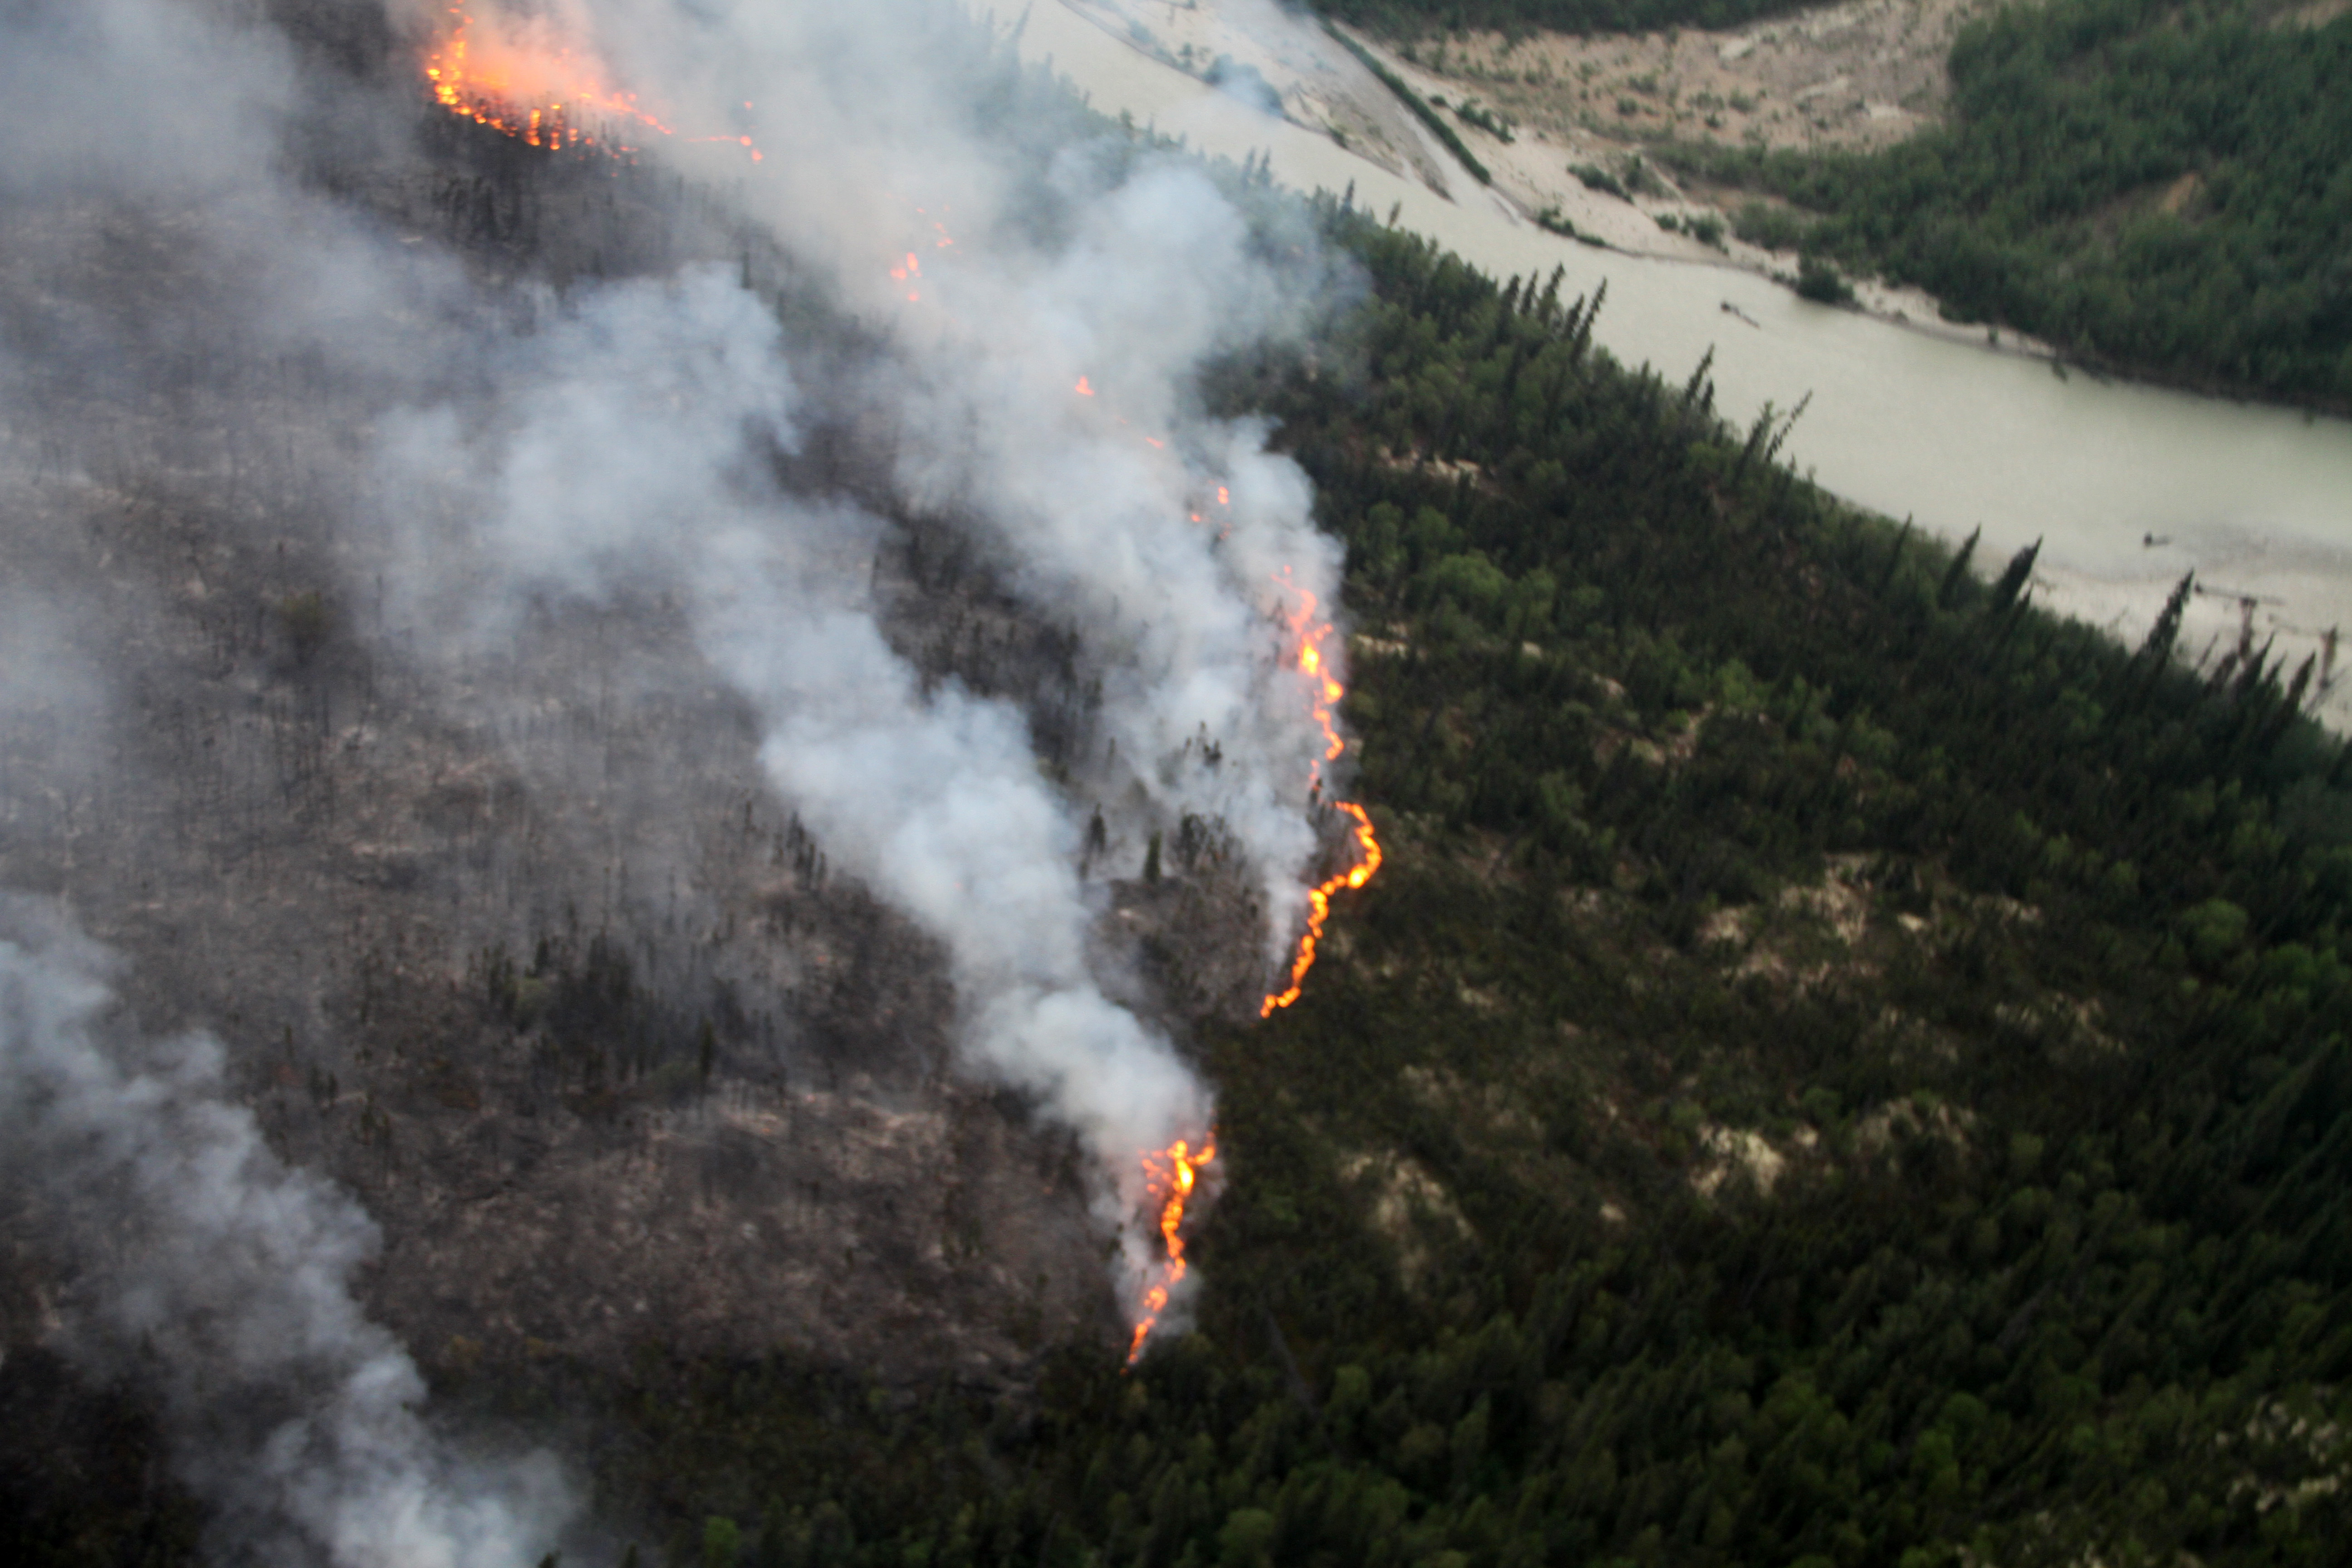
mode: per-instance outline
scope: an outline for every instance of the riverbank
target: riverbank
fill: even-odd
[[[1424,61],[1361,34],[1349,34],[1411,90],[1452,110],[1465,142],[1525,218],[1563,224],[1578,237],[1623,254],[1747,271],[1794,289],[1801,266],[1798,253],[1750,244],[1733,233],[1736,211],[1749,195],[1693,184],[1659,162],[1652,150],[1660,136],[1707,134],[1706,104],[1748,104],[1747,133],[1771,145],[1798,139],[1770,99],[1775,88],[1811,108],[1819,94],[1785,85],[1815,70],[1840,83],[1853,79],[1836,67],[1849,52],[1892,57],[1877,67],[1881,79],[1906,85],[1929,53],[1926,37],[1948,48],[1951,32],[1985,0],[1862,0],[1824,12],[1755,25],[1737,32],[1580,38],[1543,35],[1517,43],[1500,35],[1468,35]],[[1850,278],[1850,308],[1905,330],[2053,363],[2064,358],[2057,347],[2029,335],[1948,320],[1940,301],[1922,289]],[[1793,122],[1818,132],[1807,144],[1871,145],[1927,121],[1941,96],[1906,86],[1904,96],[1916,106],[1890,118],[1877,100],[1860,97]],[[1641,111],[1612,125],[1590,107],[1595,93]]]
[[[1720,411],[1737,425],[1811,399],[1783,454],[1843,499],[1956,542],[1981,527],[1979,561],[1994,565],[2040,541],[2034,591],[2042,602],[2136,641],[2184,572],[2229,593],[2197,597],[2182,647],[2233,647],[2249,617],[2256,647],[2275,637],[2274,656],[2324,659],[2328,631],[2352,616],[2352,426],[2282,410],[2202,399],[2147,385],[2053,374],[2052,363],[1916,313],[1906,321],[1822,307],[1661,229],[1649,255],[1580,243],[1538,227],[1515,200],[1458,174],[1443,195],[1428,181],[1390,170],[1283,113],[1265,112],[1169,66],[1073,5],[1055,3],[1030,11],[1019,47],[1026,59],[1047,61],[1110,114],[1127,112],[1211,156],[1256,160],[1293,190],[1353,190],[1357,205],[1386,215],[1499,278],[1564,273],[1564,298],[1609,287],[1596,338],[1625,363],[1653,363],[1675,383],[1711,353]],[[2320,700],[2329,723],[2352,729],[2352,682],[2337,682]]]
[[[1147,58],[1393,173],[1415,178],[1448,200],[1476,202],[1483,183],[1517,219],[1621,255],[1745,271],[1794,288],[1799,256],[1750,244],[1732,234],[1733,212],[1747,194],[1698,187],[1657,163],[1649,150],[1659,136],[1704,133],[1712,103],[1735,116],[1727,124],[1771,144],[1874,145],[1928,119],[1941,99],[1924,79],[1940,79],[1940,53],[1959,24],[1990,0],[1865,0],[1719,35],[1699,32],[1587,38],[1467,34],[1426,58],[1335,24],[1330,29],[1441,116],[1475,161],[1482,182],[1421,125],[1385,82],[1325,37],[1259,0],[1177,5],[1143,0],[1061,0],[1068,10]],[[1853,278],[1851,309],[1910,331],[2054,363],[2065,358],[2056,347],[2025,334],[1948,321],[1926,290]],[[1801,79],[1852,84],[1859,68],[1864,89],[1899,95],[1912,107],[1891,118],[1877,96],[1825,100]],[[1590,107],[1596,96],[1642,109],[1613,126]]]

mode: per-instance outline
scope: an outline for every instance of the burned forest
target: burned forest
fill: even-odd
[[[32,1168],[9,1205],[8,1355],[110,1383],[107,1292],[142,1293],[134,1242],[99,1265],[85,1230],[168,1226],[165,1192],[94,1219],[86,1192],[205,1157],[148,1100],[157,1072],[243,1139],[225,1202],[319,1180],[367,1239],[343,1258],[353,1305],[436,1380],[560,1359],[616,1377],[638,1356],[794,1356],[904,1390],[934,1384],[1019,1400],[1054,1345],[1139,1346],[1184,1278],[1175,1225],[1213,1133],[1188,1044],[1202,1024],[1248,1019],[1284,961],[1300,876],[1348,846],[1314,785],[1332,721],[1299,673],[1280,596],[1329,584],[1295,470],[1185,393],[1181,366],[1226,328],[1125,379],[1166,438],[1103,429],[1088,502],[1023,495],[1012,474],[1034,415],[989,376],[1034,377],[1029,343],[929,339],[877,310],[896,241],[791,222],[793,191],[745,192],[764,154],[741,134],[698,162],[633,143],[674,133],[639,111],[519,131],[457,72],[599,69],[544,29],[577,16],[290,3],[32,9],[17,57],[134,91],[163,121],[54,137],[8,179],[0,289],[6,534],[0,685],[0,869],[28,986],[17,1112],[37,1131],[125,1061],[89,1179]],[[971,72],[956,95],[991,150],[1103,141],[1087,115],[961,15],[917,7],[928,68]],[[969,268],[977,300],[1086,237],[1075,208],[1153,179],[1132,146],[1058,180],[1012,179],[964,243],[1014,252]],[[1090,558],[1087,505],[1170,512],[1189,539],[1150,563]],[[1173,164],[1158,172],[1158,221],[1203,214],[1254,246],[1215,182]],[[1155,584],[1214,600],[1171,621],[1150,598]],[[187,1353],[237,1363],[233,1320]],[[809,28],[851,68],[868,41]],[[1028,548],[1037,527],[1088,535]]]
[[[794,1343],[912,1375],[1016,1376],[1038,1342],[1110,1312],[1066,1148],[1017,1101],[948,1069],[952,1005],[933,943],[847,877],[760,779],[754,720],[703,668],[676,606],[654,592],[589,616],[539,608],[508,647],[451,662],[418,649],[354,530],[366,428],[392,390],[205,315],[249,256],[156,202],[98,211],[58,205],[12,218],[5,298],[21,334],[85,331],[103,348],[14,367],[11,500],[12,670],[34,689],[8,715],[0,883],[58,899],[127,960],[122,1001],[151,1033],[205,1026],[230,1043],[238,1091],[289,1160],[332,1173],[386,1228],[373,1304],[428,1354],[520,1356],[530,1343],[614,1357],[646,1332],[707,1351]],[[680,175],[590,152],[548,158],[492,130],[420,112],[414,156],[305,169],[354,221],[448,251],[487,312],[549,309],[577,279],[660,276],[698,261],[741,270],[780,302],[795,284],[774,244]],[[957,679],[1020,702],[1065,753],[1088,732],[1074,635],[1007,598],[940,521],[902,510],[870,568],[898,640],[930,681]],[[849,425],[814,436],[790,479],[889,507],[886,433]],[[1211,963],[1235,949],[1254,981],[1255,934],[1245,907],[1187,927]],[[251,244],[299,247],[282,229]]]
[[[0,16],[0,1548],[26,1563],[760,1567],[1642,1564],[2320,1563],[2352,1528],[2352,1279],[2341,1197],[2352,1117],[2352,749],[2307,717],[2326,670],[2179,643],[2189,582],[2137,646],[2038,607],[2032,551],[2000,570],[1827,495],[1781,459],[1790,416],[1727,423],[1708,376],[1619,364],[1560,273],[1497,282],[1379,217],[1096,115],[1009,47],[1019,23],[917,0],[850,8],[652,0],[35,0]]]

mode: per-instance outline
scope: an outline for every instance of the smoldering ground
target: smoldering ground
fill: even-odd
[[[38,607],[0,638],[23,698],[0,713],[0,880],[53,898],[127,959],[110,983],[156,1037],[208,1026],[224,1053],[205,1102],[252,1119],[247,1168],[358,1234],[331,1178],[383,1226],[381,1262],[341,1241],[315,1260],[454,1381],[533,1347],[608,1362],[634,1343],[736,1353],[785,1343],[899,1376],[1017,1380],[1044,1342],[1122,1331],[1102,1249],[1125,1226],[1114,1282],[1131,1293],[1150,1260],[1135,1158],[1213,1115],[1181,1040],[1197,1013],[1245,1014],[1293,929],[1301,879],[1326,845],[1306,788],[1322,742],[1282,618],[1337,577],[1300,478],[1255,426],[1206,417],[1193,384],[1214,357],[1301,331],[1334,291],[1315,248],[1195,170],[1144,156],[982,48],[969,19],[940,7],[575,5],[534,12],[711,143],[549,154],[424,104],[414,30],[441,12],[110,0],[10,11],[0,333],[7,602]],[[41,1233],[88,1316],[136,1282],[92,1266],[78,1223]],[[323,1516],[278,1501],[273,1525],[350,1562]],[[398,1349],[353,1310],[351,1366],[397,1366]],[[415,1384],[383,1374],[370,1419],[409,1421]],[[1160,887],[1134,879],[1154,834],[1171,845]],[[420,1426],[411,1478],[452,1473]],[[538,1494],[506,1480],[509,1514],[537,1517]],[[169,1397],[182,1431],[212,1418]]]
[[[364,1317],[349,1291],[350,1278],[375,1248],[375,1228],[350,1199],[314,1176],[285,1166],[268,1148],[251,1112],[225,1099],[220,1044],[200,1034],[153,1043],[106,1039],[110,957],[86,941],[47,901],[0,898],[0,1114],[16,1224],[48,1238],[73,1261],[63,1289],[66,1349],[100,1372],[134,1371],[160,1392],[181,1470],[219,1510],[218,1540],[268,1561],[299,1561],[319,1551],[336,1563],[431,1565],[526,1561],[557,1534],[571,1506],[552,1460],[473,1464],[428,1433],[417,1414],[423,1382],[392,1335]]]

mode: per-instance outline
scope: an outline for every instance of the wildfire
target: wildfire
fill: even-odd
[[[477,29],[477,22],[464,6],[452,5],[438,39],[427,49],[424,68],[436,100],[449,110],[539,148],[552,150],[604,144],[598,127],[637,125],[673,138],[677,131],[641,106],[635,94],[613,87],[600,64],[539,27]],[[763,158],[749,134],[682,138],[687,141],[735,143],[747,150],[753,163]],[[619,153],[635,150],[616,144]]]
[[[1160,1279],[1145,1292],[1142,1312],[1134,1330],[1128,1363],[1133,1365],[1168,1303],[1174,1287],[1188,1273],[1181,1227],[1186,1210],[1197,1184],[1200,1171],[1216,1159],[1213,1131],[1194,1154],[1188,1140],[1178,1140],[1164,1151],[1147,1153],[1141,1158],[1149,1192],[1160,1205],[1158,1225],[1166,1253]]]
[[[888,268],[888,277],[906,289],[905,299],[910,303],[921,303],[923,297],[919,285],[922,275],[921,261],[917,253],[911,250],[904,253],[903,260]],[[928,223],[938,237],[931,243],[934,249],[944,250],[952,249],[957,242],[949,231],[944,218],[950,208],[943,205],[940,209],[940,216],[934,219],[928,208],[916,206],[911,210]],[[891,192],[884,192],[893,202],[905,199]]]
[[[1142,1159],[1148,1190],[1160,1205],[1159,1227],[1166,1252],[1160,1279],[1147,1289],[1127,1361],[1133,1366],[1171,1299],[1173,1288],[1188,1272],[1181,1226],[1201,1171],[1216,1158],[1213,1133],[1196,1155],[1183,1139]],[[1357,864],[1310,890],[1308,923],[1291,965],[1286,989],[1265,997],[1261,1017],[1297,1000],[1328,917],[1331,897],[1341,889],[1361,889],[1375,876],[1384,857],[1367,810],[1358,803],[1339,801],[1332,804],[1350,816],[1358,850]],[[1296,667],[1315,682],[1314,716],[1325,737],[1325,751],[1314,766],[1309,786],[1319,796],[1326,767],[1342,754],[1346,744],[1337,730],[1335,711],[1345,687],[1331,674],[1326,646],[1336,629],[1329,620],[1318,620],[1318,597],[1291,583],[1286,572],[1279,581],[1300,596],[1300,607],[1289,625],[1299,644]],[[1220,504],[1231,504],[1223,486],[1218,492]]]
[[[908,252],[902,265],[890,269],[889,275],[893,280],[901,284],[919,284],[921,274],[919,259],[914,252]],[[909,302],[920,302],[919,287],[910,288],[907,297]]]
[[[1335,801],[1331,804],[1353,818],[1352,832],[1358,846],[1357,864],[1310,889],[1308,920],[1292,963],[1286,989],[1267,995],[1260,1007],[1262,1018],[1296,1002],[1302,993],[1304,978],[1312,966],[1328,915],[1331,897],[1342,889],[1361,889],[1376,873],[1384,858],[1367,810],[1356,802]],[[1325,645],[1335,631],[1329,620],[1318,621],[1318,598],[1308,590],[1294,589],[1301,595],[1301,607],[1290,625],[1299,642],[1297,668],[1316,682],[1317,699],[1313,714],[1325,737],[1325,752],[1313,768],[1311,791],[1319,795],[1325,765],[1341,756],[1346,745],[1336,726],[1335,708],[1344,695],[1344,686],[1330,674]]]

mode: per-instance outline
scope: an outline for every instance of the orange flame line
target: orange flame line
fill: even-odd
[[[1378,870],[1383,857],[1366,810],[1354,802],[1334,802],[1337,806],[1355,818],[1354,833],[1362,857],[1357,865],[1346,872],[1331,878],[1310,891],[1307,929],[1300,940],[1286,990],[1266,996],[1260,1010],[1263,1018],[1297,1002],[1302,994],[1304,979],[1313,965],[1329,910],[1331,896],[1342,888],[1361,889]]]
[[[607,88],[597,66],[562,47],[535,61],[566,82],[565,100],[530,105],[515,101],[505,79],[495,65],[486,70],[477,69],[468,32],[475,21],[462,5],[451,5],[446,35],[427,52],[423,68],[436,101],[455,113],[545,150],[603,145],[602,139],[572,122],[581,106],[610,119],[633,121],[670,137],[676,130],[639,106],[636,94]],[[763,155],[747,134],[688,138],[691,141],[738,144],[756,162]],[[617,154],[636,151],[624,144],[613,148]]]
[[[1314,963],[1328,916],[1332,896],[1342,889],[1360,889],[1371,879],[1382,863],[1383,854],[1366,808],[1356,803],[1335,800],[1334,805],[1355,819],[1352,831],[1360,850],[1357,864],[1310,889],[1308,920],[1291,966],[1286,987],[1264,998],[1261,1018],[1295,1003],[1302,994],[1304,979]],[[1318,682],[1318,698],[1313,714],[1325,737],[1327,749],[1312,771],[1311,789],[1319,792],[1325,765],[1341,756],[1346,745],[1334,722],[1334,710],[1344,696],[1344,686],[1328,673],[1323,645],[1335,630],[1330,622],[1315,622],[1318,601],[1314,593],[1298,588],[1303,605],[1291,624],[1301,643],[1297,668]],[[1291,587],[1286,568],[1280,581]]]
[[[1187,1207],[1196,1188],[1199,1170],[1217,1158],[1213,1131],[1197,1154],[1192,1152],[1188,1140],[1178,1140],[1164,1151],[1143,1154],[1141,1162],[1147,1179],[1147,1190],[1160,1197],[1159,1226],[1166,1254],[1162,1279],[1145,1292],[1142,1313],[1135,1326],[1127,1363],[1132,1367],[1171,1297],[1172,1289],[1188,1273],[1181,1227]]]

